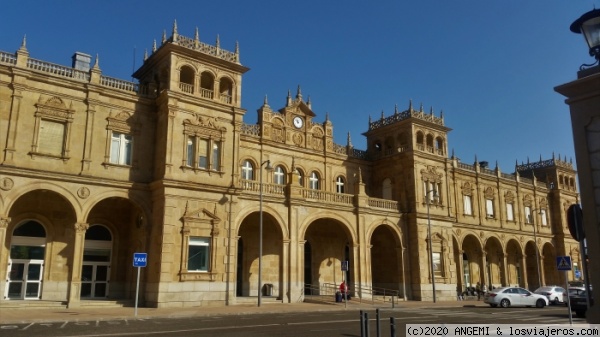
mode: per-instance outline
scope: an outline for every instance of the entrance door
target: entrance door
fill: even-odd
[[[41,286],[43,271],[43,260],[19,260],[11,260],[9,267],[7,291],[7,299],[24,299],[26,300],[31,299],[40,299]]]
[[[106,263],[88,263],[84,262],[82,268],[81,298],[106,298],[108,295],[108,289],[110,264]]]
[[[109,297],[109,291],[110,271],[112,251],[112,236],[109,230],[102,225],[93,225],[86,231],[81,274],[81,285],[80,298],[91,299],[103,299]]]

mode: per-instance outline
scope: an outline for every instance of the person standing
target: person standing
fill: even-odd
[[[340,285],[339,290],[341,294],[343,299],[346,300],[347,298],[347,292],[348,288],[344,280]]]

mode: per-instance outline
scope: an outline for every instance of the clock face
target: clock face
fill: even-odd
[[[298,116],[293,119],[293,123],[296,128],[301,128],[303,125],[303,119],[300,117]]]

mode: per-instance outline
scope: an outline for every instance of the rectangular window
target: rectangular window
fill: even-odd
[[[489,218],[494,218],[494,209],[493,200],[491,199],[486,199],[486,216]]]
[[[469,195],[465,195],[463,196],[464,210],[464,214],[467,215],[472,215],[472,209],[471,196]]]
[[[193,167],[194,163],[193,162],[195,157],[194,152],[195,154],[195,138],[193,137],[188,137],[186,149],[187,149],[187,153],[186,164],[189,167]]]
[[[540,213],[542,224],[543,226],[547,226],[548,225],[547,218],[546,210],[541,208]]]
[[[221,142],[219,141],[213,141],[212,152],[212,161],[211,166],[212,170],[216,171],[220,171],[220,166],[221,146]]]
[[[510,221],[514,221],[514,214],[513,205],[512,203],[508,203],[506,204],[507,220]]]
[[[208,140],[204,139],[200,139],[198,143],[198,166],[199,168],[208,169]]]
[[[38,152],[62,156],[63,154],[65,131],[65,124],[63,123],[52,121],[42,119],[40,123],[39,137],[38,146]]]
[[[532,220],[531,208],[529,206],[525,206],[525,223],[529,224],[532,223],[533,219]]]
[[[131,135],[129,135],[113,131],[111,141],[110,162],[114,164],[125,165],[131,165],[132,151],[132,144],[133,140]]]
[[[187,267],[188,271],[209,271],[209,262],[210,240],[209,238],[201,237],[189,237],[188,256],[188,265]]]
[[[433,264],[434,274],[436,277],[441,276],[442,276],[441,254],[440,252],[433,252]]]

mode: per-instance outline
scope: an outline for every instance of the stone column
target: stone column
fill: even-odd
[[[540,266],[541,280],[542,284],[540,286],[546,285],[545,277],[544,264],[544,256],[540,254],[540,262],[539,260]]]
[[[528,289],[528,283],[527,270],[526,259],[527,257],[524,253],[522,256],[521,264],[521,268],[522,282],[523,284],[518,286],[521,286],[526,289]]]
[[[7,228],[11,220],[11,217],[0,217],[0,253],[3,253],[5,248],[4,247],[8,248],[6,252],[8,256],[10,253],[10,245],[6,245],[6,236]],[[0,269],[0,289],[5,289],[6,272],[7,272],[6,268]]]
[[[481,282],[481,285],[486,284],[487,287],[489,287],[488,280],[489,280],[488,275],[487,255],[487,253],[485,250],[482,254],[482,263],[483,273],[481,273],[483,278]]]
[[[458,268],[460,275],[458,275],[457,284],[457,285],[460,284],[461,286],[460,292],[462,293],[465,289],[467,285],[465,283],[464,274],[465,276],[463,257],[465,252],[461,250],[460,253],[458,260],[459,265]]]
[[[74,233],[73,246],[72,259],[71,280],[68,295],[68,308],[75,308],[80,306],[81,277],[84,245],[86,232],[90,225],[86,223],[74,223]]]
[[[501,277],[501,286],[507,286],[509,282],[508,265],[508,258],[507,254],[504,254],[503,257],[503,265],[501,269],[502,269],[503,277]]]
[[[284,238],[282,248],[282,280],[281,285],[282,283],[282,288],[280,291],[280,295],[282,302],[286,303],[291,303],[291,290],[290,283],[291,277],[290,273],[294,269],[290,266],[294,264],[290,260],[290,240]]]

